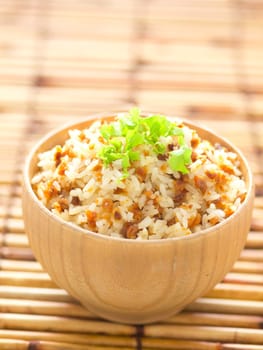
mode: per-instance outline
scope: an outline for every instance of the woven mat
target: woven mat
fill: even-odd
[[[263,142],[263,2],[259,0],[196,0],[177,1],[169,0],[42,0],[0,0],[0,259],[0,349],[43,350],[67,349],[71,350],[94,349],[172,349],[263,350]],[[98,318],[84,309],[64,291],[58,288],[35,260],[24,231],[21,207],[21,171],[25,155],[36,140],[51,129],[67,121],[95,112],[126,109],[135,103],[145,111],[157,111],[196,120],[225,136],[241,148],[249,160],[255,176],[256,196],[252,225],[245,248],[232,270],[212,291],[189,306],[181,313],[161,323],[139,327],[111,323]]]

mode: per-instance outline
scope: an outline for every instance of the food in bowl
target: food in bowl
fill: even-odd
[[[53,213],[63,219],[90,231],[114,237],[142,240],[163,239],[193,234],[218,224],[236,212],[246,197],[247,187],[241,169],[238,155],[220,143],[213,143],[200,136],[198,132],[180,120],[172,121],[161,115],[142,116],[138,108],[134,108],[127,113],[120,113],[112,120],[96,120],[87,128],[69,130],[68,137],[65,142],[39,154],[38,169],[31,181],[34,191],[43,204]]]
[[[106,124],[115,118],[115,113],[89,116],[81,121],[65,125],[43,137],[31,151],[27,158],[24,169],[22,199],[24,223],[31,247],[37,259],[58,286],[64,289],[93,313],[102,317],[119,322],[141,324],[160,321],[178,312],[198,297],[203,296],[217,284],[232,267],[245,244],[250,225],[253,207],[254,185],[251,168],[243,155],[235,146],[215,133],[188,121],[181,122],[172,117],[170,121],[176,121],[177,128],[188,127],[196,131],[201,140],[207,140],[216,148],[238,155],[233,162],[237,168],[237,174],[230,174],[231,170],[222,169],[228,176],[233,175],[245,182],[246,190],[240,197],[240,202],[234,212],[220,222],[200,231],[164,239],[125,239],[97,233],[65,220],[48,208],[37,196],[35,192],[37,184],[32,185],[32,180],[40,172],[38,155],[51,151],[58,144],[62,149],[68,137],[68,130],[88,130],[94,122],[102,121],[101,125]],[[189,144],[189,138],[185,137],[178,142],[180,147],[168,151],[182,150],[183,157],[172,157],[172,166],[182,179],[188,175],[195,161],[194,154],[195,145]],[[130,164],[125,161],[120,168],[117,183],[126,182],[132,177],[132,168],[135,164],[129,158]],[[112,167],[110,156],[117,157],[110,149],[105,158],[100,152],[102,164],[108,170]],[[124,152],[119,152],[118,159],[125,159]],[[141,159],[146,155],[138,154]],[[122,116],[128,118],[127,113]],[[165,160],[159,160],[166,164]],[[174,177],[173,172],[170,177]]]

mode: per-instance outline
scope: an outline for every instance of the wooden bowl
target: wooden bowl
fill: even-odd
[[[93,116],[79,123],[70,125],[48,135],[33,149],[26,162],[23,178],[23,210],[26,231],[33,251],[36,257],[59,287],[64,289],[92,312],[107,319],[123,323],[142,324],[162,320],[180,311],[187,305],[213,288],[231,268],[233,264],[237,259],[245,243],[251,220],[254,189],[251,171],[243,155],[235,147],[225,140],[211,132],[188,122],[185,123],[198,132],[200,136],[208,139],[212,142],[218,142],[237,153],[240,160],[248,191],[246,198],[237,212],[216,226],[188,236],[160,240],[142,241],[114,238],[91,232],[63,221],[48,210],[38,199],[32,189],[30,181],[37,168],[37,154],[65,141],[68,129],[88,127],[98,116]]]

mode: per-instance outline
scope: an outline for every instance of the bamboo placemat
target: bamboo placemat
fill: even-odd
[[[127,0],[123,1],[115,0],[0,0],[0,233],[0,349],[43,350],[67,349],[72,350],[128,349],[263,350],[263,101],[263,3],[259,0]],[[157,324],[142,326],[115,324],[98,318],[83,308],[65,292],[59,289],[35,260],[24,231],[21,206],[21,171],[26,153],[37,139],[51,129],[65,122],[91,113],[126,109],[135,103],[144,110],[161,112],[195,120],[204,124],[231,140],[247,155],[255,176],[256,197],[252,223],[246,246],[231,272],[208,294],[187,307],[182,313]]]

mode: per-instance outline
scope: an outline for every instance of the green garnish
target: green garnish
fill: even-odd
[[[190,164],[191,162],[191,153],[192,153],[191,149],[184,145],[178,149],[170,152],[168,163],[171,169],[175,171],[178,171],[186,175],[189,171],[186,166]]]
[[[102,125],[100,129],[101,134],[107,143],[102,147],[98,153],[98,157],[102,159],[103,163],[107,166],[117,160],[121,160],[123,172],[123,178],[128,177],[128,169],[132,162],[140,159],[140,153],[135,148],[140,145],[150,145],[153,151],[157,154],[163,154],[167,152],[167,146],[161,142],[160,137],[177,136],[178,146],[176,149],[168,152],[168,164],[173,171],[178,171],[184,174],[189,172],[186,166],[191,163],[191,149],[185,143],[183,130],[168,120],[165,116],[159,115],[154,115],[147,117],[141,117],[139,108],[132,108],[127,115],[122,115],[114,122]]]

